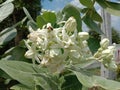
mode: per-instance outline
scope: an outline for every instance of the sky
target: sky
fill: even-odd
[[[65,5],[69,4],[69,3],[78,7],[83,7],[79,2],[79,0],[55,0],[51,1],[47,0],[43,0],[42,3],[42,8],[45,9],[49,10],[56,11],[56,12],[63,9]],[[120,17],[119,17],[112,15],[111,16],[111,21],[112,27],[114,27],[120,34]],[[98,5],[96,5],[96,9],[100,14],[100,6]],[[85,25],[82,26],[84,27],[82,28],[87,29]],[[113,1],[117,1],[115,0],[110,0]]]

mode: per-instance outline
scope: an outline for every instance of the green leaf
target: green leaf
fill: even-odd
[[[1,32],[0,33],[0,45],[4,45],[5,44],[11,40],[16,36],[17,32],[18,31],[14,28],[10,27],[5,29]]]
[[[0,8],[0,22],[1,22],[6,18],[12,13],[14,9],[14,5],[11,3],[7,3],[9,4],[6,4],[1,7]]]
[[[0,68],[0,77],[6,78],[10,80],[11,79],[13,79],[11,77],[2,70]]]
[[[43,25],[47,24],[47,23],[41,15],[39,15],[38,17],[37,15],[36,23],[37,21],[37,26],[41,28],[43,27]]]
[[[96,13],[98,12],[94,9],[96,8],[84,8],[80,11],[83,13],[88,17],[89,17],[94,20],[101,23],[102,21],[102,17],[98,14],[100,13]]]
[[[37,16],[36,21],[37,21],[37,25],[41,28],[44,27],[42,26],[48,23],[51,23],[52,25],[53,26],[54,26],[57,20],[55,12],[49,11],[44,11],[41,15]]]
[[[90,16],[91,16],[91,20],[92,19],[101,23],[102,23],[102,17],[95,11],[97,10],[92,10],[92,12]]]
[[[79,0],[81,4],[87,7],[92,8],[93,6],[93,2],[90,0]]]
[[[56,22],[56,16],[55,12],[48,11],[44,11],[41,16],[42,16],[44,20],[48,23],[48,22],[52,24],[53,26]]]
[[[100,34],[104,34],[103,33],[100,28],[90,17],[86,15],[86,16],[83,17],[83,20],[84,22],[90,29],[95,31]]]
[[[115,81],[106,79],[106,78],[98,76],[93,75],[86,71],[80,68],[78,68],[73,66],[69,69],[72,70],[74,72],[78,79],[84,86],[89,88],[98,86],[99,87],[104,88],[106,90],[119,90],[120,88],[120,82]]]
[[[81,83],[80,83],[75,75],[68,75],[64,77],[65,79],[65,81],[62,86],[62,90],[81,90],[82,86]]]
[[[120,16],[120,3],[113,2],[104,0],[96,0],[98,4],[102,7],[108,12],[114,15],[119,16]]]
[[[98,4],[104,8],[109,8],[117,10],[120,10],[120,3],[113,2],[105,0],[96,0]]]
[[[92,53],[95,53],[98,49],[100,46],[99,42],[101,41],[94,37],[93,38],[91,37],[86,41],[88,41],[88,45]]]
[[[64,20],[66,20],[70,17],[72,16],[76,19],[77,23],[77,29],[78,31],[82,31],[81,27],[82,29],[82,23],[79,10],[74,6],[69,4],[70,5],[66,5],[62,11],[64,15]]]

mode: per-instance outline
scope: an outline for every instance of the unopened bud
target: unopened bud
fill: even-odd
[[[89,34],[86,32],[79,32],[78,35],[79,38],[83,40],[87,40],[89,38]]]
[[[111,50],[107,49],[103,51],[102,50],[102,55],[108,56],[111,52]]]
[[[66,22],[64,26],[66,30],[72,32],[76,29],[77,25],[76,20],[75,21],[74,17],[70,17]]]
[[[100,43],[101,47],[105,49],[106,48],[107,48],[109,44],[109,40],[106,38],[104,38]]]

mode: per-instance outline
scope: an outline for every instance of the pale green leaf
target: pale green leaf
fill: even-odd
[[[35,81],[36,81],[36,85],[40,85],[44,90],[58,90],[59,86],[58,83],[53,79],[55,78],[47,74],[41,73],[37,73],[39,74],[33,74],[36,76]],[[41,77],[43,78],[40,78]]]
[[[97,76],[90,74],[90,72],[87,72],[87,71],[80,68],[79,68],[72,66],[70,69],[75,73],[78,79],[84,86],[89,88],[98,86],[99,87],[104,88],[106,90],[119,90],[120,88],[120,82],[115,81],[111,80],[109,80],[103,77]]]
[[[26,62],[14,61],[6,61],[8,60],[4,61],[6,60],[1,60],[0,63],[0,69],[1,69],[6,73],[12,78],[15,80],[19,81],[20,83],[32,89],[32,87],[33,89],[35,85],[34,82],[34,78],[32,74],[32,73],[36,73],[35,72],[33,68],[32,64],[24,63]]]
[[[36,86],[40,86],[41,87],[45,89],[43,90],[58,90],[58,86],[54,79],[54,77],[51,78],[51,76],[50,78],[48,73],[47,75],[45,69],[40,67],[39,65],[39,67],[36,65],[31,64],[29,63],[18,61],[8,60],[10,61],[6,60],[0,60],[0,69],[10,76],[12,79],[17,80],[21,84],[26,87],[30,89],[28,90],[35,90]]]
[[[14,5],[11,3],[7,3],[9,4],[6,4],[1,7],[0,8],[0,22],[1,22],[6,18],[12,13],[14,9]]]
[[[28,88],[25,86],[21,84],[18,84],[13,86],[9,89],[16,90],[33,90],[29,88]]]
[[[25,48],[18,46],[11,48],[5,52],[3,56],[2,55],[2,59],[9,60],[16,60],[28,62],[31,62],[31,60],[30,60],[26,58],[25,59],[24,53],[25,55],[26,49]]]
[[[0,45],[4,45],[5,44],[11,40],[16,36],[17,32],[18,31],[14,28],[11,27],[7,28],[1,32],[0,33]]]
[[[34,21],[32,17],[28,11],[24,6],[23,9],[23,10],[26,15],[28,19]]]
[[[9,3],[13,2],[15,0],[7,0],[1,4],[0,5],[1,6],[2,6]]]

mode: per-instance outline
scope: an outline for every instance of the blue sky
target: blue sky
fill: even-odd
[[[55,0],[51,1],[47,0],[43,0],[42,5],[44,9],[51,10],[58,11],[63,8],[64,8],[64,6],[72,1],[73,0]]]
[[[55,0],[51,1],[47,0],[43,0],[42,5],[42,6],[44,9],[57,11],[62,10],[60,9],[65,8],[63,7],[72,1],[73,0]]]
[[[48,0],[43,0],[42,5],[43,9],[51,10],[56,11],[58,11],[64,8],[65,5],[69,4],[69,3],[79,7],[83,7],[79,2],[79,0],[54,0],[51,2]],[[120,17],[114,16],[112,14],[111,18],[112,16],[111,20],[112,18],[111,24],[112,22],[112,27],[114,27],[120,34]],[[99,13],[100,10],[100,7],[98,6],[96,6]],[[110,0],[113,1],[117,1],[115,0]],[[85,27],[86,26],[82,27],[85,28]]]

